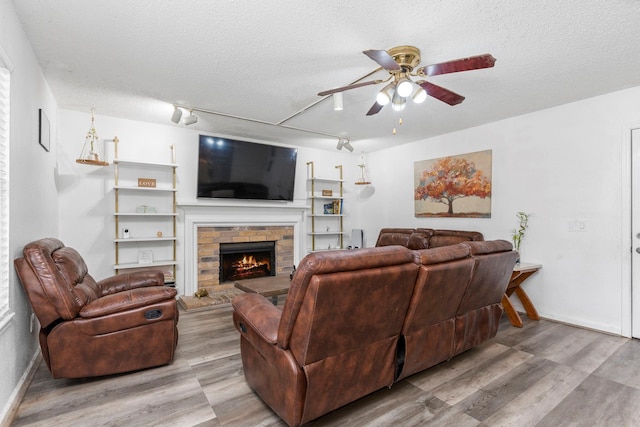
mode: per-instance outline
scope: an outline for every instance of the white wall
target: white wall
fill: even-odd
[[[55,164],[57,148],[57,107],[39,66],[10,1],[0,0],[0,46],[6,53],[14,66],[11,76],[10,161],[10,236],[9,249],[12,257],[20,257],[23,246],[28,242],[44,236],[56,236],[58,232],[58,203],[55,178]],[[31,334],[29,320],[31,309],[14,270],[10,269],[10,308],[15,314],[10,324],[0,334],[0,357],[2,361],[0,379],[0,406],[2,410],[1,418],[5,417],[18,389],[22,376],[38,351],[37,337],[38,325]],[[51,123],[51,152],[45,152],[38,143],[38,112],[40,108],[44,109]]]
[[[627,90],[593,98],[370,154],[368,165],[373,184],[373,195],[361,198],[356,216],[364,229],[368,246],[373,246],[380,227],[418,227],[475,230],[482,231],[487,239],[510,239],[510,231],[517,226],[516,211],[531,212],[530,226],[521,248],[523,261],[542,263],[544,268],[523,285],[541,316],[604,331],[620,334],[629,327],[623,304],[628,304],[628,282],[625,278],[630,267],[622,249],[630,247],[622,235],[625,213],[621,212],[625,196],[624,147],[630,123],[640,120],[640,87]],[[413,181],[414,161],[488,149],[493,153],[493,182],[492,215],[491,219],[414,218]],[[569,231],[568,221],[575,218],[586,219],[587,232]]]
[[[85,137],[91,122],[90,112],[84,113],[60,109],[59,120],[60,136],[57,179],[59,195],[60,239],[67,245],[75,248],[83,255],[94,278],[99,279],[112,275],[115,258],[113,238],[115,233],[113,217],[114,208],[113,179],[113,166],[97,167],[74,162],[81,152]],[[196,199],[196,181],[199,134],[214,134],[179,125],[171,124],[167,116],[167,125],[146,123],[95,114],[95,127],[100,139],[113,139],[116,135],[120,141],[118,145],[118,159],[171,163],[169,146],[175,143],[176,149],[178,204],[212,203]],[[294,202],[271,202],[279,207],[284,204],[307,205],[306,195],[307,162],[314,161],[316,176],[337,177],[334,166],[354,156],[345,151],[328,151],[305,148],[298,148]],[[184,260],[183,241],[178,241],[178,258],[177,285],[181,294],[184,287],[184,266],[180,261]],[[108,161],[113,159],[113,143],[108,142]],[[255,202],[248,201],[241,204],[259,207],[266,202]],[[345,230],[350,230],[350,217],[345,219]],[[238,204],[230,201],[216,201],[220,204]],[[306,241],[301,247],[304,252],[308,246]],[[283,145],[294,145],[289,141],[282,141]],[[332,140],[330,146],[335,146]]]

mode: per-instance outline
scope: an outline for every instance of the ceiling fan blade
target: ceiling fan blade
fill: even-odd
[[[427,94],[450,105],[456,105],[464,101],[465,97],[458,94],[442,87],[431,83],[426,81],[421,81],[417,83],[427,92]]]
[[[428,65],[420,68],[415,73],[419,75],[430,76],[452,73],[477,69],[489,68],[494,66],[496,60],[491,54],[485,54],[476,56],[454,60],[437,64]]]
[[[383,108],[383,105],[382,105],[377,102],[375,102],[368,112],[365,114],[368,116],[376,114]]]
[[[382,67],[388,71],[400,71],[401,67],[387,51],[383,50],[366,50],[362,52]]]
[[[382,83],[385,80],[374,80],[372,81],[358,83],[349,85],[328,90],[324,91],[318,93],[319,96],[323,96],[330,95],[334,93],[341,92],[361,87],[371,85]]]

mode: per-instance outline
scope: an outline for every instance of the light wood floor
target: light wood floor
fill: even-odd
[[[366,397],[313,422],[314,426],[592,426],[640,426],[640,342],[542,320],[538,322],[525,319],[523,329],[513,328],[504,317],[496,338],[451,360]],[[177,355],[172,365],[114,377],[86,380],[53,380],[42,363],[18,411],[14,426],[283,426],[283,422],[266,407],[245,383],[239,353],[239,338],[231,323],[231,308],[227,306],[206,311],[181,313]]]

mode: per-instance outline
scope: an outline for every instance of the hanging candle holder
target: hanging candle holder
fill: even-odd
[[[94,113],[95,110],[92,106],[91,111],[91,127],[87,133],[80,157],[75,161],[78,163],[99,166],[107,166],[110,164],[104,160],[106,160],[105,153],[105,148],[103,142],[98,137],[94,124],[95,120]]]
[[[360,178],[354,183],[357,185],[366,185],[371,184],[371,183],[368,178],[366,170],[366,166],[364,160],[364,156],[361,157],[361,162],[358,166],[360,167]]]

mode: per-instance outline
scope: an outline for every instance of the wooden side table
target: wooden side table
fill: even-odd
[[[528,317],[533,320],[539,320],[540,318],[533,304],[525,291],[521,285],[526,279],[542,268],[542,265],[530,263],[520,263],[515,265],[513,272],[505,293],[502,299],[502,305],[512,325],[518,327],[523,327],[522,319],[513,306],[509,297],[515,292],[522,304]]]

